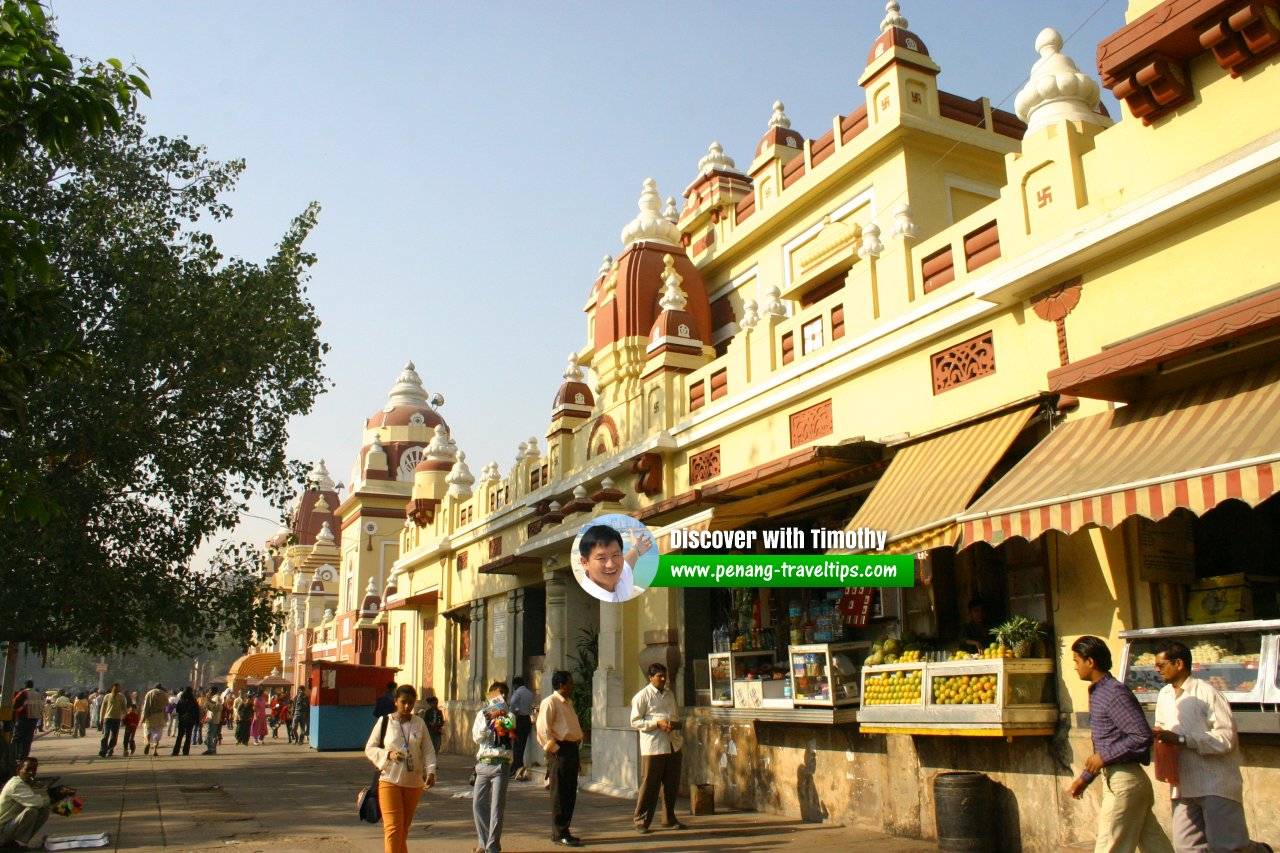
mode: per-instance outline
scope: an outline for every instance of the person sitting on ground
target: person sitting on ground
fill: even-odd
[[[16,775],[11,778],[0,791],[0,846],[9,849],[38,849],[44,846],[43,839],[33,844],[32,840],[49,817],[52,803],[75,794],[73,789],[56,785],[48,788],[37,779],[38,759],[29,756],[19,764]]]

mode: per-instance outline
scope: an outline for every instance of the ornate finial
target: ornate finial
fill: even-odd
[[[292,562],[292,561],[286,558],[282,563],[280,567],[280,572],[286,575],[292,575],[297,571],[296,567]]]
[[[1107,126],[1111,124],[1110,120],[1097,112],[1100,98],[1100,87],[1091,77],[1080,71],[1074,61],[1060,52],[1063,45],[1062,36],[1053,28],[1045,28],[1038,36],[1035,45],[1041,58],[1033,65],[1028,80],[1015,99],[1015,110],[1018,116],[1028,123],[1027,136],[1043,127],[1062,121],[1078,121]]]
[[[762,315],[784,317],[788,316],[786,305],[782,302],[780,289],[776,286],[769,286],[765,292],[765,302],[762,311]]]
[[[566,382],[583,382],[584,374],[578,362],[578,357],[576,353],[570,353],[568,357],[568,363],[565,370],[562,375]]]
[[[609,491],[614,489],[615,487],[614,481],[609,477],[605,476],[602,480],[601,483],[602,490]]]
[[[743,313],[739,323],[740,328],[747,330],[754,329],[760,320],[758,309],[758,303],[754,300],[749,299],[744,301],[743,306]]]
[[[527,442],[521,441],[518,446],[515,460],[517,464],[521,463],[528,455],[528,451]]]
[[[884,31],[892,27],[904,29],[908,28],[908,20],[900,14],[900,6],[897,0],[890,0],[886,4],[886,14],[881,23],[881,30]]]
[[[334,616],[334,612],[332,608],[326,608],[323,614],[322,621],[327,622],[332,620]]]
[[[415,369],[414,362],[408,361],[397,379],[396,383],[388,393],[388,406],[428,406],[428,398],[420,378]]]
[[[320,459],[313,467],[308,474],[308,481],[317,489],[323,491],[334,489],[335,485],[328,472],[324,460]]]
[[[737,172],[736,163],[732,158],[725,154],[721,145],[718,141],[713,141],[708,148],[708,153],[701,158],[698,164],[699,171],[704,174],[714,169]]]
[[[381,441],[379,433],[375,432],[371,441],[371,452],[385,452]]]
[[[605,254],[601,265],[597,272],[599,278],[608,274],[612,268],[614,261],[613,257],[609,254]]]
[[[316,538],[317,544],[327,544],[332,545],[335,541],[329,522],[325,521],[322,525],[321,529]]]
[[[773,103],[773,114],[768,124],[769,128],[779,127],[785,129],[790,129],[792,125],[790,119],[786,116],[784,111],[785,107],[782,101],[778,100]]]
[[[664,218],[673,223],[677,223],[679,216],[674,196],[668,196],[663,213]]]
[[[499,462],[493,461],[483,467],[481,477],[483,483],[495,483],[501,480]]]
[[[306,591],[309,586],[305,577],[302,573],[298,573],[293,584],[293,591],[297,593],[301,593]]]
[[[449,486],[448,494],[462,500],[472,496],[472,487],[475,482],[475,478],[465,463],[465,452],[458,450],[457,455],[457,460],[453,468],[445,479]]]
[[[621,237],[624,247],[640,241],[650,240],[663,242],[673,246],[680,245],[680,233],[678,228],[660,213],[661,202],[656,183],[652,178],[645,178],[641,195],[638,201],[639,214],[622,230]]]
[[[525,444],[526,449],[527,459],[536,460],[540,458],[539,442],[537,436],[531,436]]]
[[[919,233],[919,227],[914,221],[910,205],[902,202],[893,209],[894,223],[890,232],[890,237],[897,238],[917,238]]]
[[[687,304],[687,296],[681,288],[682,277],[675,269],[673,256],[668,254],[663,256],[664,268],[662,279],[664,286],[664,293],[660,301],[661,309],[666,310],[683,311]]]
[[[376,583],[373,577],[371,576],[367,585],[366,590],[366,595],[377,595]]]
[[[585,487],[580,485],[573,489],[573,494],[575,501],[582,501],[587,499],[588,493]]]
[[[455,458],[455,452],[450,439],[444,426],[438,423],[433,429],[433,436],[426,449],[425,454],[426,458],[435,462],[453,462]]]
[[[885,249],[880,237],[880,227],[873,223],[869,223],[862,230],[862,243],[858,250],[859,257],[878,259]]]

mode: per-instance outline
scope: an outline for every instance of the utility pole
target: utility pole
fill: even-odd
[[[99,682],[98,683],[98,693],[100,694],[104,692],[104,687],[106,668],[105,656],[101,656],[97,666]]]
[[[0,738],[0,782],[6,782],[16,773],[16,764],[10,747],[13,735],[13,711],[12,702],[16,686],[20,644],[14,641],[8,641],[5,646],[4,669],[3,678],[0,682],[0,723],[3,727],[3,734]]]

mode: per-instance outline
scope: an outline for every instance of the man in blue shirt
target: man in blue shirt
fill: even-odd
[[[512,681],[514,688],[509,705],[510,710],[516,721],[516,725],[512,773],[512,779],[524,781],[529,778],[528,770],[524,765],[524,756],[532,726],[531,718],[534,706],[534,695],[521,677],[515,677]]]
[[[1089,715],[1094,753],[1087,759],[1084,771],[1071,784],[1069,794],[1079,800],[1089,784],[1100,775],[1104,778],[1103,796],[1094,853],[1129,853],[1135,849],[1147,853],[1173,853],[1173,847],[1153,814],[1154,796],[1153,786],[1142,765],[1149,764],[1154,736],[1133,693],[1110,674],[1112,659],[1110,651],[1101,638],[1085,635],[1072,644],[1073,660],[1079,679],[1089,682]]]

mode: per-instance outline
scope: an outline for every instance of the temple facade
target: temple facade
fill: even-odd
[[[639,761],[628,701],[645,684],[639,660],[668,659],[687,722],[685,784],[714,784],[720,802],[924,838],[935,835],[933,781],[944,770],[979,770],[996,782],[998,831],[1030,852],[1092,840],[1097,793],[1075,802],[1064,791],[1091,751],[1087,690],[1073,672],[1070,643],[1084,633],[1107,639],[1121,665],[1130,631],[1192,625],[1198,588],[1232,572],[1256,578],[1253,617],[1274,608],[1280,528],[1272,467],[1280,458],[1280,255],[1267,247],[1280,221],[1280,111],[1280,29],[1270,0],[1131,0],[1124,28],[1098,46],[1096,71],[1051,28],[1024,50],[1029,78],[1009,111],[941,87],[943,72],[896,2],[867,27],[865,66],[828,127],[794,128],[781,101],[762,111],[760,138],[741,164],[712,141],[680,192],[643,183],[636,215],[583,291],[588,332],[548,390],[552,409],[504,466],[492,461],[475,474],[409,365],[382,412],[369,419],[349,494],[339,503],[317,471],[299,506],[298,524],[328,523],[280,550],[273,583],[287,591],[292,631],[277,642],[298,668],[321,656],[400,667],[400,678],[441,699],[451,726],[445,750],[469,751],[465,728],[489,681],[523,674],[544,697],[558,668],[590,683],[590,785],[620,794],[635,791]],[[1042,624],[1046,667],[1035,725],[871,725],[854,705],[734,708],[714,704],[708,659],[722,627],[767,632],[784,669],[797,624],[832,609],[825,590],[749,598],[726,590],[653,588],[623,605],[596,602],[573,581],[571,542],[592,518],[617,511],[645,521],[667,553],[670,530],[885,529],[888,552],[917,555],[916,586],[900,595],[877,594],[868,622],[833,629],[847,641],[913,636],[941,649],[960,632],[968,601],[981,600],[991,617],[1026,616]],[[1279,835],[1280,757],[1257,703],[1240,703],[1246,809],[1255,838]],[[1116,121],[1099,103],[1105,85],[1129,113]],[[1265,640],[1258,679],[1278,677]],[[1158,814],[1169,825],[1167,787],[1157,784]]]

